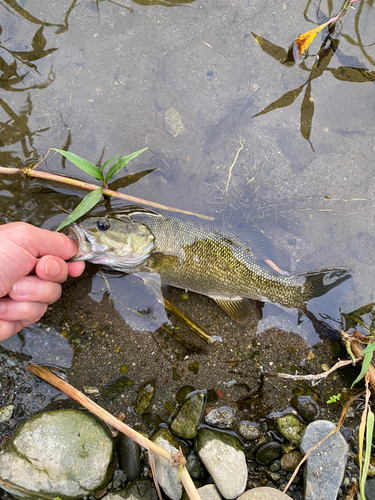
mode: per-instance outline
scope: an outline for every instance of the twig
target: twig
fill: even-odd
[[[179,463],[172,457],[171,453],[165,450],[130,427],[109,413],[72,386],[51,372],[48,368],[29,363],[27,368],[30,372],[49,383],[79,403],[109,425],[124,433],[144,448],[159,455],[168,461],[174,466],[179,467]],[[186,492],[191,500],[200,500],[199,495],[184,465],[180,478]]]
[[[231,177],[232,170],[237,161],[240,151],[242,150],[244,146],[240,139],[238,142],[239,142],[240,146],[236,153],[234,160],[231,166],[230,167],[227,181],[225,193],[227,197],[228,194],[228,190]]]
[[[311,381],[313,386],[318,384],[321,380],[326,378],[329,374],[346,365],[353,364],[353,360],[343,360],[336,363],[335,365],[325,372],[314,375],[315,374],[303,375],[295,375],[282,373],[270,372],[271,373],[266,372],[265,375],[287,379],[300,380]],[[357,362],[362,361],[362,357],[354,360]]]
[[[0,174],[13,175],[19,175],[43,179],[49,181],[61,183],[69,185],[89,191],[93,191],[98,189],[98,185],[93,184],[63,176],[47,172],[37,171],[29,167],[22,169],[4,167],[0,167]],[[120,198],[132,202],[145,205],[164,210],[191,215],[207,220],[214,220],[214,218],[200,214],[171,207],[121,193],[108,189],[104,188],[102,192],[105,195]]]

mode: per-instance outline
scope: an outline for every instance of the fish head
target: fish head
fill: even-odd
[[[78,253],[70,260],[77,261],[83,260],[110,267],[114,269],[126,271],[136,267],[146,260],[152,252],[154,245],[154,235],[144,224],[132,221],[129,217],[118,218],[109,216],[103,216],[101,217],[90,217],[76,224],[76,223],[68,227],[68,236],[77,242],[79,249]]]

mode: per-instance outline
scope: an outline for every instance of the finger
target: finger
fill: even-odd
[[[17,321],[13,322],[3,321],[0,320],[0,342],[5,340],[20,331],[24,326],[28,326],[28,324],[23,325],[22,323]]]
[[[16,282],[8,294],[11,299],[18,302],[37,302],[50,304],[58,300],[61,295],[61,285],[58,283],[43,280],[35,276],[28,276]]]
[[[84,261],[81,261],[77,262],[68,262],[68,272],[69,276],[74,277],[80,276],[83,272],[85,268],[85,263]]]
[[[49,304],[44,303],[34,302],[17,302],[8,298],[2,298],[0,301],[0,321],[17,322],[29,322],[29,324],[33,323],[39,320],[45,313]]]
[[[43,280],[52,281],[60,283],[64,282],[68,276],[68,266],[66,262],[59,258],[54,256],[49,255],[43,257],[39,259],[35,267],[35,272],[39,278]]]
[[[45,255],[54,255],[59,257],[64,260],[71,258],[78,251],[78,247],[76,243],[64,234],[46,230],[21,222],[19,222],[6,224],[3,228],[4,233],[9,231],[9,237],[10,239],[29,251],[35,257],[41,257]]]

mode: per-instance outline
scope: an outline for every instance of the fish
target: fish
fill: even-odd
[[[133,273],[157,273],[164,284],[205,295],[213,299],[231,318],[240,323],[246,322],[250,312],[250,300],[273,303],[282,307],[298,309],[316,323],[317,319],[308,307],[309,302],[323,296],[329,291],[352,277],[351,270],[344,268],[327,269],[288,276],[283,272],[277,272],[278,268],[261,262],[249,245],[234,234],[189,220],[163,215],[143,207],[129,206],[113,212],[90,216],[68,227],[68,235],[78,243],[79,250],[72,260],[84,260],[128,274]]]

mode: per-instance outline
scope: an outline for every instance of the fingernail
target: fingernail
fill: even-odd
[[[30,280],[26,279],[21,279],[13,285],[12,289],[14,293],[20,296],[23,296],[28,295],[33,292],[34,288],[33,284]]]
[[[60,265],[54,260],[52,259],[48,259],[45,266],[45,271],[46,275],[51,277],[55,277],[60,273],[61,269]]]

